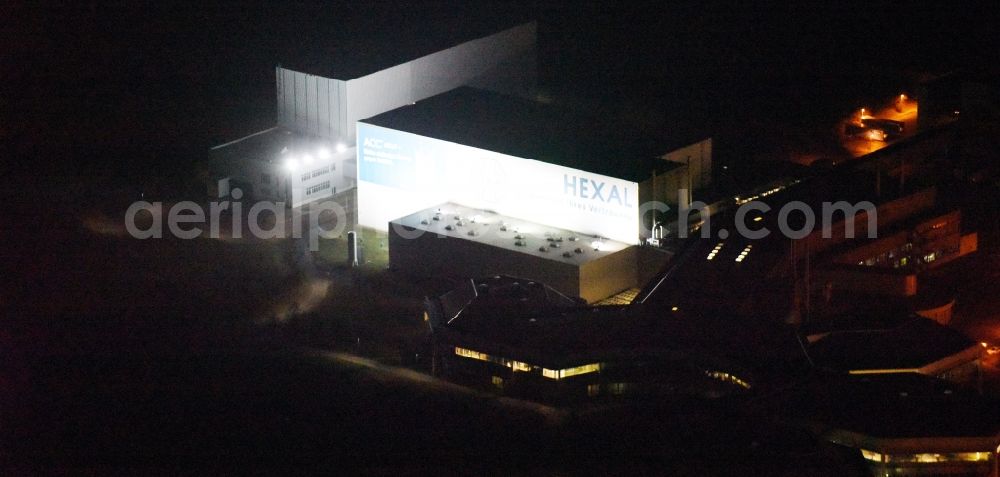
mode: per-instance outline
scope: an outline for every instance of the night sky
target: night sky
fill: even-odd
[[[4,123],[0,130],[18,174],[46,174],[151,180],[149,176],[182,178],[206,153],[207,148],[274,124],[274,64],[288,64],[354,44],[358,35],[389,39],[383,47],[392,48],[392,29],[430,28],[455,17],[472,26],[535,19],[539,21],[539,70],[542,89],[607,105],[609,110],[662,134],[691,129],[710,132],[723,141],[723,155],[741,155],[741,129],[767,115],[826,118],[854,107],[866,98],[894,94],[913,73],[946,71],[958,66],[996,63],[996,38],[986,10],[948,3],[836,2],[823,5],[745,4],[734,8],[728,1],[617,6],[606,3],[504,3],[465,5],[461,2],[342,3],[295,3],[266,5],[210,4],[205,6],[161,5],[5,6],[3,27]]]

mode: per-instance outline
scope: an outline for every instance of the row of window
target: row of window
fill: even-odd
[[[915,256],[911,254],[913,248],[911,243],[907,243],[906,245],[900,248],[891,250],[858,262],[858,265],[877,267],[889,267],[896,268],[905,267],[914,263],[930,263],[943,256],[953,254],[958,252],[958,248],[951,248],[944,250],[938,250],[922,255]]]
[[[311,195],[316,193],[330,188],[330,181],[325,181],[321,183],[310,187],[306,189],[306,196]]]
[[[884,454],[877,452],[864,449],[861,449],[862,456],[866,459],[872,461],[886,463],[927,463],[950,462],[985,462],[990,460],[991,456],[991,452],[971,452],[937,453],[897,454]]]
[[[300,180],[305,181],[323,175],[335,170],[335,165],[329,165],[312,171],[303,173]]]
[[[615,383],[608,383],[606,386],[607,393],[613,395],[622,395],[631,392],[633,385],[630,383],[624,383],[619,382]],[[601,390],[601,384],[597,383],[587,385],[587,395],[590,397],[594,397],[599,395]]]
[[[632,392],[633,384],[618,382],[616,383],[609,383],[605,385],[607,393],[611,395],[623,395]],[[592,384],[588,384],[586,390],[588,397],[595,397],[600,395],[602,386],[599,382]],[[491,376],[491,384],[498,389],[503,390],[506,382],[501,376]]]
[[[335,164],[330,164],[332,165],[322,167],[315,170],[303,173],[300,180],[304,181],[327,174],[335,170]],[[265,185],[271,185],[271,175],[267,173],[261,173],[261,183]]]
[[[489,362],[510,368],[514,371],[529,372],[538,367],[527,363],[500,357],[496,357],[480,352],[469,349],[459,347],[455,347],[455,354],[458,356]],[[551,379],[557,380],[573,376],[595,372],[601,370],[601,363],[593,363],[579,366],[557,370],[541,368],[542,376]]]
[[[749,383],[742,379],[732,374],[720,371],[706,371],[705,373],[708,377],[722,381],[737,385],[745,389],[749,389],[751,387]]]

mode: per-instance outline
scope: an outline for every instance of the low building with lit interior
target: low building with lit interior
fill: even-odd
[[[507,276],[467,280],[452,291],[426,299],[426,318],[433,331],[435,373],[452,381],[506,395],[559,404],[602,402],[627,396],[634,398],[688,395],[710,398],[745,395],[771,379],[755,359],[802,355],[792,334],[769,333],[767,339],[758,339],[757,330],[751,323],[739,328],[730,322],[696,323],[681,316],[664,316],[655,310],[633,306],[588,306],[543,284]]]
[[[951,382],[915,373],[874,375],[819,375],[769,398],[770,412],[784,421],[807,428],[826,441],[854,450],[875,476],[996,476],[1000,439],[1000,402]]]

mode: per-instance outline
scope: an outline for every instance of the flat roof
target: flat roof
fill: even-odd
[[[443,328],[460,335],[456,341],[478,351],[547,366],[574,366],[617,356],[651,356],[678,351],[719,358],[746,371],[751,370],[757,380],[767,380],[769,373],[779,374],[785,370],[771,366],[773,360],[793,360],[802,356],[793,330],[785,325],[739,319],[727,316],[712,316],[696,320],[684,311],[633,305],[589,306],[574,302],[535,281],[504,276],[470,280],[458,288],[439,296],[447,322]]]
[[[879,369],[918,369],[979,345],[953,328],[943,326],[931,320],[919,317],[913,317],[906,322],[888,329],[853,330],[830,332],[810,345],[809,354],[818,366],[839,371],[857,371]]]
[[[707,139],[707,137],[685,143],[667,144],[642,135],[632,128],[611,125],[607,118],[575,111],[544,103],[468,87],[461,87],[445,93],[365,119],[360,122],[496,152],[521,158],[532,159],[585,171],[637,182],[650,178],[654,170],[659,173],[681,166],[660,158],[672,150]]]
[[[981,395],[950,382],[914,373],[886,375],[819,375],[771,398],[770,407],[795,420],[806,420],[826,430],[833,436],[843,435],[843,431],[865,435],[853,445],[884,446],[897,447],[905,442],[892,442],[893,439],[938,438],[940,442],[922,442],[925,447],[949,447],[948,438],[985,438],[994,445],[1000,430],[1000,403],[994,398]],[[953,449],[957,451],[991,450],[987,449]]]
[[[545,259],[577,266],[621,251],[631,246],[625,243],[502,215],[492,211],[477,209],[453,203],[445,203],[393,220],[390,224],[396,224],[450,238],[472,241]],[[599,250],[594,248],[595,242],[600,242]]]
[[[323,77],[344,80],[359,78],[473,40],[489,36],[525,23],[529,19],[498,15],[488,15],[472,11],[465,15],[449,12],[437,11],[433,8],[419,8],[407,15],[395,11],[381,13],[367,9],[355,12],[347,11],[348,16],[321,32],[306,32],[301,47],[283,52],[280,57],[280,67]],[[469,15],[475,16],[475,21],[470,21]]]

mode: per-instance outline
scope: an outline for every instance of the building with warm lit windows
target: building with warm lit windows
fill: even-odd
[[[749,343],[742,332],[734,332],[727,324],[708,334],[705,326],[692,327],[690,322],[666,319],[647,309],[630,306],[587,306],[540,283],[506,276],[469,280],[450,292],[426,300],[427,319],[433,331],[436,373],[450,380],[503,394],[554,403],[598,402],[623,396],[636,398],[672,395],[692,395],[711,398],[750,392],[756,385],[757,373],[732,354],[741,347],[733,341]],[[793,339],[785,349],[799,352]],[[780,354],[781,347],[771,347],[772,354]],[[761,353],[759,348],[746,354]]]
[[[920,278],[926,272],[977,251],[977,234],[962,229],[961,211],[942,207],[934,187],[887,191],[880,197],[870,189],[874,182],[864,171],[848,174],[833,184],[813,178],[777,193],[757,198],[770,208],[766,211],[750,210],[741,220],[749,231],[768,231],[764,236],[755,238],[734,233],[724,238],[718,236],[719,229],[738,230],[732,215],[712,215],[708,237],[696,241],[675,261],[671,271],[648,285],[635,300],[663,308],[718,309],[744,315],[769,315],[772,319],[794,322],[825,320],[871,302],[906,303],[915,311],[944,323],[948,322],[950,298],[927,286]],[[806,226],[802,213],[790,213],[782,224],[781,207],[794,200],[813,211],[813,225],[794,240],[781,232],[783,226],[798,233]],[[841,199],[839,210],[830,205],[829,196]]]
[[[1000,439],[1000,402],[950,382],[914,373],[901,374],[817,376],[769,398],[770,411],[781,420],[810,429],[819,437],[831,443],[854,450],[859,461],[864,463],[875,476],[996,476]]]

